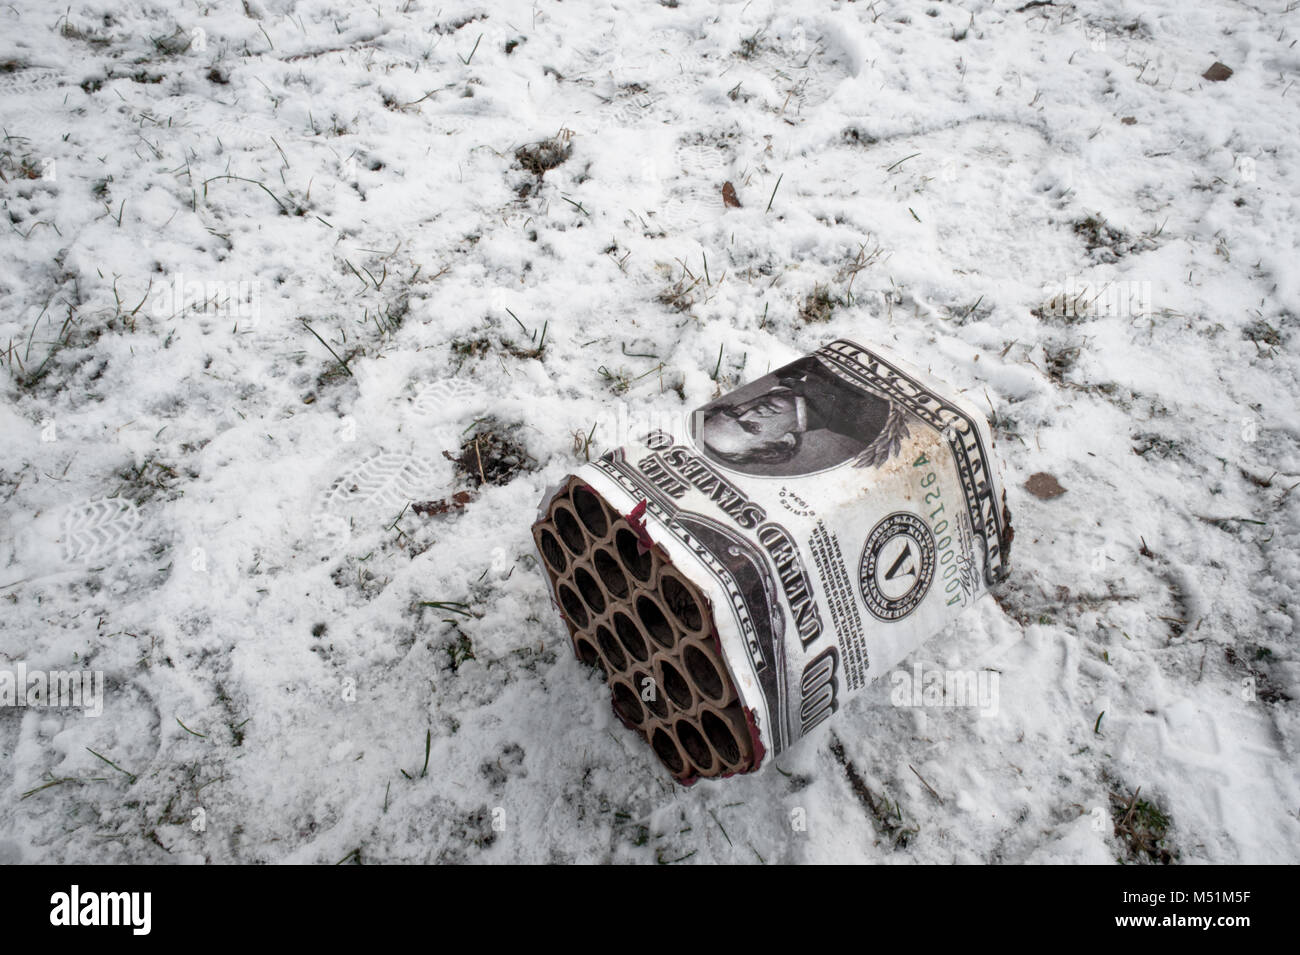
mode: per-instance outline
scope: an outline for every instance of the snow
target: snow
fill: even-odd
[[[1297,12],[1280,3],[891,2],[614,4],[247,1],[241,4],[79,1],[64,14],[32,0],[0,10],[0,193],[8,220],[0,260],[0,347],[6,348],[0,423],[0,666],[104,672],[104,715],[47,707],[0,707],[0,860],[33,862],[642,861],[1105,862],[1129,858],[1112,825],[1112,795],[1149,799],[1169,816],[1168,844],[1182,862],[1295,862],[1300,854],[1295,587],[1300,584],[1297,383]],[[843,707],[816,737],[752,776],[675,788],[647,748],[613,718],[602,683],[574,660],[535,564],[528,529],[544,489],[592,455],[838,337],[885,345],[992,409],[1016,530],[1011,581],[899,667],[999,673],[998,708],[891,706],[887,677]],[[408,505],[447,498],[472,483],[447,460],[487,414],[537,463],[451,512],[422,518]],[[571,151],[538,181],[515,151],[555,137]],[[799,309],[819,289],[839,300],[827,323],[805,324]],[[1039,470],[1057,476],[1067,493],[1039,501],[1022,487]],[[854,775],[902,818],[882,822],[855,790]],[[1200,78],[1218,60],[1235,70],[1223,83]],[[722,182],[733,182],[743,207],[723,207]]]

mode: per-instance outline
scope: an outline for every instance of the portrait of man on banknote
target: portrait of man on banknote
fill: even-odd
[[[806,356],[694,411],[691,424],[692,435],[704,455],[724,468],[758,476],[793,476],[809,474],[852,461],[858,466],[877,466],[895,452],[907,431],[904,413],[885,398],[844,380],[814,356]]]

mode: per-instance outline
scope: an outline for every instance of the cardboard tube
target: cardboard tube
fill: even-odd
[[[588,539],[571,506],[566,502],[557,505],[552,516],[552,521],[557,531],[557,535],[566,548],[570,557],[581,557],[585,555],[589,545]]]
[[[619,678],[611,679],[613,706],[615,711],[625,724],[635,729],[639,729],[646,719],[646,713],[639,696],[626,680]]]
[[[590,612],[593,618],[601,617],[610,603],[610,599],[599,582],[593,568],[585,560],[581,562],[575,562],[570,578],[583,603]]]
[[[618,638],[632,659],[644,664],[650,659],[651,648],[650,643],[632,616],[620,609],[616,609],[610,614],[615,633]]]
[[[627,573],[618,559],[615,552],[605,546],[597,546],[591,552],[593,567],[610,597],[616,600],[626,599],[631,591],[631,585]]]
[[[568,557],[560,543],[554,526],[549,524],[540,524],[534,528],[534,538],[544,566],[553,577],[560,577],[568,570]]]
[[[601,670],[608,674],[608,670],[605,666],[601,657],[589,639],[583,633],[573,636],[575,651],[582,662],[587,665]]]
[[[657,722],[649,731],[649,736],[652,748],[663,763],[674,776],[683,777],[690,777],[690,765],[683,754],[679,745],[669,726],[661,722]]]
[[[597,496],[580,483],[571,488],[571,500],[574,512],[593,542],[604,540],[609,532],[610,518],[604,505]]]
[[[637,593],[632,605],[641,630],[647,634],[660,649],[670,650],[676,645],[678,634],[669,618],[667,610],[656,592],[642,591]]]
[[[752,744],[742,710],[737,706],[721,709],[706,705],[701,708],[699,715],[699,724],[705,738],[721,763],[733,771],[744,764],[752,751]]]
[[[671,620],[689,635],[702,636],[708,632],[704,624],[704,599],[698,590],[677,571],[670,567],[664,567],[657,580],[658,603],[668,610]]]
[[[636,532],[624,522],[614,532],[614,541],[617,553],[628,576],[637,584],[648,589],[656,586],[658,573],[658,561],[653,551],[643,553],[639,549],[639,541]]]
[[[596,623],[595,630],[596,644],[612,675],[624,671],[628,665],[628,657],[623,648],[610,629],[603,623]]]
[[[643,669],[633,669],[632,674],[632,684],[640,699],[651,714],[661,720],[667,719],[669,712],[669,705],[659,688],[658,682],[650,673]]]
[[[588,612],[576,589],[567,581],[560,581],[556,587],[560,604],[568,621],[576,630],[584,630],[590,622],[591,616]]]
[[[674,732],[681,750],[688,756],[697,775],[704,776],[716,775],[719,768],[717,757],[700,731],[691,719],[681,718],[674,723]]]
[[[683,639],[679,646],[679,657],[684,667],[685,674],[694,687],[699,698],[719,706],[726,706],[736,700],[735,684],[726,675],[726,670],[710,643],[693,639]]]
[[[696,700],[695,691],[680,670],[678,661],[664,655],[658,655],[655,660],[655,676],[659,690],[671,704],[676,712],[685,712],[691,710]]]

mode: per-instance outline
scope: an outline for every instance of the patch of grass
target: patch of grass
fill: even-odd
[[[60,32],[64,38],[81,41],[94,48],[103,48],[111,45],[113,41],[111,37],[106,34],[91,30],[83,30],[74,25],[64,17]],[[115,22],[109,14],[105,19],[105,26],[111,26]]]
[[[800,319],[807,324],[817,324],[824,323],[830,320],[836,307],[843,305],[844,300],[832,295],[828,286],[817,284],[814,289],[805,299],[798,313]]]
[[[1066,378],[1076,365],[1081,352],[1081,346],[1070,346],[1050,347],[1044,344],[1045,370],[1048,377],[1057,384],[1064,384]]]
[[[216,699],[223,709],[226,717],[225,724],[230,731],[232,745],[236,747],[242,746],[246,736],[244,728],[251,719],[250,717],[238,722],[235,721],[237,714],[234,702],[227,692],[223,684],[218,683],[216,689]]]
[[[159,461],[153,457],[148,457],[138,465],[128,465],[118,470],[114,475],[121,482],[111,496],[125,498],[138,505],[142,505],[161,494],[164,500],[170,500],[181,495],[173,489],[180,476],[173,467]]]
[[[660,362],[647,371],[635,376],[625,368],[621,366],[614,370],[605,365],[598,366],[597,372],[608,384],[614,394],[621,395],[627,392],[634,383],[656,373],[662,373],[665,366],[663,362]]]
[[[854,300],[852,290],[852,286],[858,274],[863,271],[868,269],[880,260],[884,254],[883,249],[877,241],[872,249],[868,250],[866,243],[860,244],[857,253],[841,269],[836,277],[836,282],[847,281],[845,300],[846,304],[852,305]]]
[[[16,156],[11,150],[6,149],[0,152],[0,181],[8,182],[14,179],[38,180],[42,177],[43,172],[40,164],[29,155]]]
[[[369,601],[380,595],[392,580],[387,577],[381,577],[367,567],[362,565],[369,555],[365,558],[345,558],[330,574],[331,581],[338,589],[354,588],[363,599]],[[349,565],[349,561],[356,565],[354,575]]]
[[[948,314],[948,318],[954,325],[963,326],[973,321],[982,321],[990,316],[993,311],[993,305],[984,303],[984,296],[982,295],[969,305],[945,306],[945,310]]]
[[[555,136],[535,143],[527,144],[516,149],[515,158],[525,170],[540,178],[548,171],[561,165],[569,158],[572,152],[571,133],[567,130],[562,130]]]
[[[529,330],[513,311],[506,309],[507,312],[523,331],[530,334],[530,340],[535,346],[531,349],[519,349],[511,345],[506,345],[507,351],[518,357],[541,358],[544,354],[547,334],[549,327],[549,320],[545,320],[540,330],[540,339],[537,328]]]
[[[746,60],[752,59],[761,49],[761,43],[764,29],[759,29],[753,34],[747,37],[743,37],[737,50],[735,55],[740,58]]]
[[[352,373],[347,363],[358,354],[360,350],[356,348],[346,356],[340,356],[328,342],[310,326],[306,319],[302,319],[302,324],[329,352],[338,364],[320,376],[319,384],[327,384],[339,377],[352,377]]]
[[[1143,432],[1132,436],[1134,453],[1142,457],[1152,454],[1156,457],[1164,459],[1175,457],[1186,457],[1182,441],[1152,432]]]
[[[1109,248],[1126,241],[1127,237],[1121,230],[1111,227],[1102,216],[1093,215],[1077,221],[1073,225],[1073,231],[1083,239],[1086,248],[1091,252],[1104,248]]]
[[[575,456],[581,454],[584,460],[589,462],[592,443],[598,422],[593,424],[590,430],[585,432],[580,429],[573,431],[573,444],[572,449]]]
[[[696,302],[695,290],[700,284],[703,278],[695,277],[683,267],[682,273],[673,283],[662,290],[656,297],[657,301],[675,311],[681,313],[688,312]]]
[[[877,144],[880,140],[876,136],[871,134],[860,128],[851,126],[844,129],[841,134],[841,139],[846,143],[855,145],[870,146]]]
[[[1122,230],[1111,225],[1100,214],[1094,214],[1073,223],[1072,227],[1075,234],[1081,238],[1087,251],[1092,257],[1101,262],[1112,263],[1125,256],[1134,252],[1149,250],[1155,246],[1154,238],[1159,234],[1159,230],[1133,238]]]
[[[458,614],[464,617],[472,617],[473,615],[469,608],[469,604],[458,601],[420,601],[418,606],[423,607],[428,607]]]
[[[194,36],[178,26],[171,34],[149,38],[152,44],[157,52],[164,56],[176,56],[189,51],[194,41]]]
[[[1272,347],[1279,347],[1282,343],[1282,337],[1280,331],[1265,321],[1260,319],[1247,324],[1242,330],[1242,338],[1253,342],[1257,345],[1266,345]]]
[[[1127,861],[1142,864],[1169,864],[1178,859],[1178,850],[1171,847],[1168,835],[1172,824],[1169,814],[1151,801],[1140,798],[1141,786],[1130,797],[1121,792],[1110,792],[1111,809],[1115,836],[1120,839],[1126,851]]]
[[[1091,290],[1085,287],[1072,295],[1065,291],[1055,293],[1040,305],[1030,310],[1031,315],[1043,322],[1061,324],[1075,324],[1095,317],[1094,303],[1096,296],[1092,294]]]
[[[92,360],[89,349],[106,330],[102,325],[93,324],[83,328],[79,308],[83,302],[77,279],[69,273],[62,273],[56,280],[56,288],[47,299],[24,341],[11,339],[6,346],[3,359],[17,385],[25,391],[33,392],[50,373],[58,369],[56,391],[82,365]],[[69,297],[58,304],[66,309],[66,316],[60,322],[49,306],[60,293]],[[45,355],[38,366],[31,367],[33,344],[45,348]],[[75,349],[84,349],[79,357],[63,361],[62,352]],[[37,332],[43,328],[47,334],[53,332],[53,338],[36,339]],[[90,380],[96,381],[108,363],[104,362]]]
[[[533,347],[525,348],[508,341],[496,341],[486,335],[479,335],[457,339],[450,343],[455,372],[459,372],[467,362],[482,359],[495,351],[499,351],[519,360],[542,359],[544,355],[546,342],[544,334],[548,326],[543,326],[543,338],[537,339],[537,330],[533,330],[533,341],[537,343]]]
[[[456,816],[449,816],[453,820],[448,835],[447,845],[434,860],[438,864],[463,864],[469,860],[467,849],[472,847],[481,851],[491,847],[496,841],[496,833],[492,826],[493,818],[491,809],[484,805],[469,814],[462,813]]]
[[[468,636],[457,629],[457,637],[443,648],[448,656],[449,666],[453,672],[457,672],[462,664],[470,660],[475,660],[472,644]]]

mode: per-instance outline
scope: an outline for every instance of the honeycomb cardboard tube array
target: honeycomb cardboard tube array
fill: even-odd
[[[645,739],[669,772],[681,782],[753,771],[819,726],[849,698],[891,668],[1007,576],[1012,529],[988,422],[952,389],[878,348],[838,340],[689,413],[676,434],[656,429],[568,475],[545,495],[532,531],[549,588],[580,660],[604,672],[616,716]]]
[[[534,538],[579,659],[603,672],[610,687],[613,709],[623,723],[642,735],[671,773],[681,781],[748,771],[756,767],[756,732],[747,720],[734,683],[723,660],[708,601],[694,584],[674,566],[662,548],[644,545],[643,531],[576,476],[570,477],[533,528]]]

